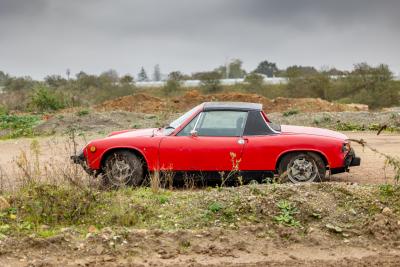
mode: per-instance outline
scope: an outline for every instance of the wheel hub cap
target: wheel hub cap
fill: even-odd
[[[289,163],[288,168],[288,177],[291,181],[295,183],[302,182],[309,182],[313,181],[316,177],[318,173],[316,164],[312,161],[310,161],[305,158],[297,158]]]

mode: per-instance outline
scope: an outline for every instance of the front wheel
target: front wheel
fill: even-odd
[[[106,158],[103,171],[104,173],[103,178],[105,186],[110,186],[115,188],[119,188],[125,186],[138,186],[142,184],[143,178],[143,173],[144,173],[142,160],[136,156],[133,152],[125,150],[121,150],[112,153]]]
[[[302,183],[307,182],[322,181],[325,179],[326,167],[324,162],[320,156],[314,153],[292,153],[285,156],[281,161],[279,165],[279,172],[280,178],[284,181],[289,181],[293,183]]]

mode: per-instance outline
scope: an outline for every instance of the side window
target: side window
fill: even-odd
[[[269,128],[264,119],[259,111],[250,111],[246,122],[246,126],[244,131],[244,135],[246,136],[263,135],[267,135],[275,133]]]
[[[189,133],[193,130],[197,120],[198,120],[199,117],[201,113],[199,114],[188,123],[177,135],[178,136],[188,136],[192,135]]]
[[[243,132],[246,121],[247,116],[247,112],[239,111],[208,111],[201,113],[203,114],[200,119],[197,125],[195,130],[198,132],[198,136],[228,136],[226,137],[235,136],[241,136]]]

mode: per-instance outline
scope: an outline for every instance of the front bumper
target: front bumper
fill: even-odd
[[[77,164],[81,165],[84,170],[90,175],[92,175],[96,174],[93,170],[89,168],[85,157],[83,153],[83,151],[81,151],[78,155],[74,155],[70,156],[71,161],[75,164]]]
[[[360,166],[361,161],[360,157],[358,157],[356,156],[354,151],[352,147],[351,149],[345,157],[344,162],[344,166],[340,168],[333,168],[329,171],[331,171],[331,174],[335,174],[340,173],[347,172],[349,171],[349,167],[358,166]]]
[[[347,169],[352,166],[360,166],[361,161],[360,157],[356,157],[355,153],[352,147],[351,149],[347,155],[346,154],[345,161],[345,168],[347,168]]]
[[[78,164],[83,165],[81,164],[86,163],[85,158],[82,150],[78,155],[74,155],[70,156],[70,158],[74,164]]]

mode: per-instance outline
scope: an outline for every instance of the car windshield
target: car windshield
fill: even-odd
[[[165,135],[169,135],[184,122],[189,118],[199,109],[200,105],[199,105],[190,110],[175,120],[165,127],[164,128],[163,134]]]

